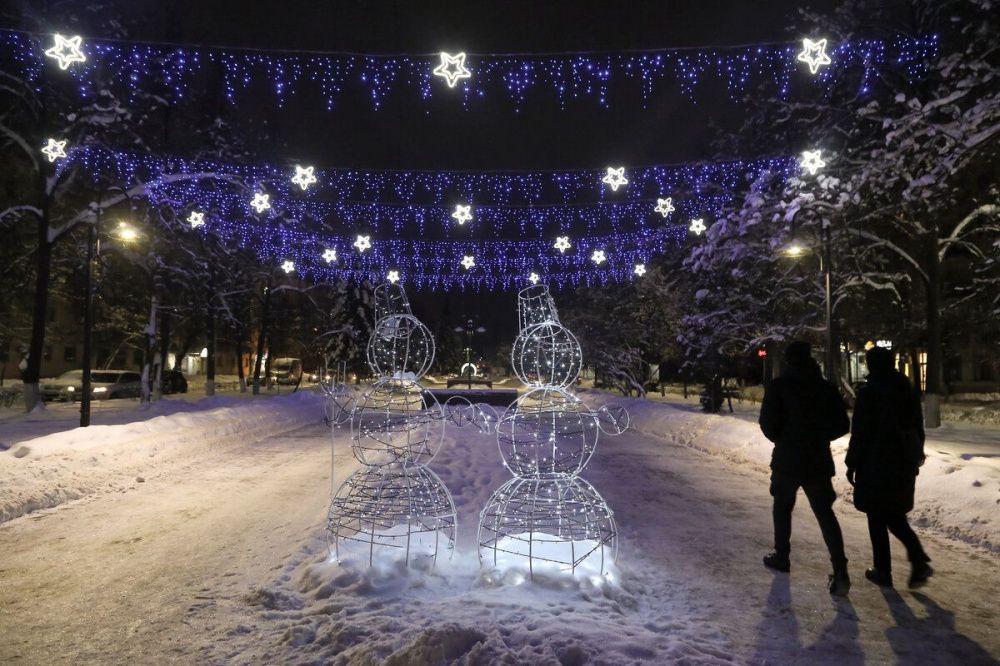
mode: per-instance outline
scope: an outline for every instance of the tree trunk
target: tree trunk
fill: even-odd
[[[155,294],[151,297],[151,307],[149,320],[146,328],[143,348],[144,354],[144,361],[141,385],[141,402],[149,402],[151,398],[151,382],[155,382],[159,377],[159,371],[160,365],[154,357],[156,350],[156,328],[157,298]]]
[[[39,383],[46,331],[47,316],[51,271],[51,260],[52,246],[47,238],[49,225],[47,205],[38,221],[38,245],[36,253],[36,277],[31,334],[27,362],[22,378],[26,412],[32,411],[42,405]]]
[[[247,390],[247,385],[243,362],[244,354],[243,331],[239,330],[237,333],[236,345],[237,365],[239,387],[240,393],[245,393]]]
[[[260,390],[260,377],[262,360],[265,348],[265,343],[268,332],[268,318],[270,295],[270,279],[264,287],[262,303],[260,324],[259,328],[253,377],[252,382],[252,391],[253,395],[258,395]]]
[[[170,313],[169,308],[161,307],[160,334],[161,335],[159,352],[160,366],[161,371],[155,382],[153,393],[154,400],[158,400],[162,397],[164,385],[165,377],[163,370],[168,368],[170,328]]]
[[[268,340],[266,358],[264,371],[265,379],[265,386],[269,391],[272,386],[272,366],[273,356],[270,337]]]
[[[216,337],[214,311],[209,303],[207,319],[206,323],[207,327],[207,359],[206,382],[206,396],[215,396],[215,357]]]
[[[942,372],[942,351],[940,309],[940,264],[938,252],[938,238],[936,227],[929,235],[929,252],[927,268],[927,349],[926,372],[926,390],[924,398],[924,416],[926,428],[937,428],[941,425],[940,404],[943,391]]]

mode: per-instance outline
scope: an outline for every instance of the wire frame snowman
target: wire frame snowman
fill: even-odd
[[[352,453],[363,467],[351,475],[333,495],[328,518],[329,538],[337,560],[351,554],[367,559],[370,566],[381,556],[404,560],[407,565],[419,562],[434,563],[442,551],[453,552],[456,534],[456,512],[452,496],[440,478],[427,466],[442,445],[445,415],[441,404],[418,383],[432,364],[435,351],[433,339],[428,329],[412,315],[405,293],[399,286],[386,284],[375,289],[375,311],[378,317],[367,348],[368,363],[378,378],[371,387],[339,405],[340,424],[350,423]]]
[[[606,576],[617,556],[617,530],[612,511],[596,489],[579,476],[594,453],[600,434],[618,435],[628,427],[628,415],[622,408],[593,410],[568,389],[575,383],[582,366],[582,351],[576,338],[560,323],[555,305],[545,285],[533,285],[519,294],[519,323],[522,327],[513,345],[512,364],[516,376],[531,389],[517,399],[499,419],[496,431],[498,447],[505,467],[515,476],[493,493],[479,519],[479,551],[481,563],[502,569],[513,567],[527,568],[532,577],[542,570],[594,576]]]

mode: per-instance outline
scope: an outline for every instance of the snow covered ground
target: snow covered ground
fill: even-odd
[[[474,547],[478,511],[507,476],[492,439],[469,428],[451,429],[433,467],[452,491],[460,515],[457,553],[430,572],[329,562],[324,527],[330,490],[357,467],[340,434],[331,479],[330,438],[318,396],[301,395],[222,404],[130,424],[27,440],[0,454],[0,495],[8,508],[7,478],[16,478],[19,496],[49,496],[39,489],[71,481],[81,499],[25,514],[0,525],[0,663],[487,663],[831,663],[995,663],[1000,654],[1000,617],[994,592],[1000,584],[995,523],[1000,495],[995,459],[933,454],[918,482],[920,531],[938,574],[922,592],[880,592],[860,576],[870,557],[864,518],[846,502],[838,502],[855,584],[849,600],[833,601],[824,588],[829,567],[819,532],[804,500],[796,508],[791,575],[771,574],[759,562],[770,543],[770,505],[764,468],[769,450],[756,434],[751,414],[706,416],[682,405],[627,400],[634,428],[621,437],[603,439],[584,475],[616,511],[622,546],[613,584],[552,578],[527,582],[521,575],[480,569]],[[894,543],[897,582],[905,582],[906,564]],[[595,405],[610,396],[583,393]]]

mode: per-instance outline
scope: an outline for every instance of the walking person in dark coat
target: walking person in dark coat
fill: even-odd
[[[919,397],[907,378],[893,367],[892,353],[885,349],[876,347],[867,352],[866,361],[869,372],[866,385],[859,391],[855,407],[849,448],[846,460],[848,481],[854,486],[854,502],[857,509],[867,514],[874,566],[865,572],[866,578],[881,586],[892,587],[889,531],[898,538],[906,548],[911,565],[910,587],[921,587],[933,573],[919,539],[908,523],[906,515],[913,508],[916,477],[923,462],[924,429]]]
[[[803,489],[821,529],[833,566],[829,587],[831,594],[846,595],[851,587],[841,529],[832,507],[836,497],[832,482],[835,471],[829,442],[849,432],[850,424],[844,404],[836,387],[824,379],[806,341],[791,342],[785,352],[786,371],[767,387],[762,404],[759,421],[762,433],[775,444],[772,455],[770,492],[774,499],[773,510],[775,551],[763,557],[767,567],[784,572],[790,571],[791,519],[798,489]]]

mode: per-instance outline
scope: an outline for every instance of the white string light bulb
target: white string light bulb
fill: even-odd
[[[299,165],[295,165],[295,174],[291,179],[292,183],[300,186],[303,191],[304,191],[312,184],[318,181],[314,173],[314,166],[303,167]]]
[[[617,191],[620,186],[628,184],[628,180],[624,174],[624,167],[607,167],[607,174],[602,178],[602,182],[609,185],[613,191]]]
[[[65,148],[68,140],[58,141],[49,137],[45,146],[40,150],[47,156],[49,163],[54,162],[58,159],[66,157],[67,155]]]
[[[657,198],[657,204],[653,211],[660,214],[665,218],[676,209],[675,208],[672,202],[672,196],[664,199],[661,198]]]
[[[204,217],[204,213],[197,211],[192,211],[186,221],[190,224],[191,228],[195,229],[205,224]]]
[[[371,248],[370,236],[364,235],[357,235],[356,240],[353,244],[354,248],[355,246],[359,252],[362,253],[367,249]]]
[[[798,61],[807,63],[811,74],[816,74],[819,70],[821,66],[826,66],[831,64],[832,60],[825,52],[827,42],[826,38],[815,41],[808,38],[803,38],[802,43],[803,49],[797,56]]]
[[[706,229],[703,218],[692,219],[688,230],[692,232],[696,235],[701,235]]]
[[[812,150],[808,150],[801,152],[800,167],[810,175],[815,175],[821,168],[826,166],[826,162],[821,159],[821,149]]]
[[[269,195],[261,192],[256,192],[250,204],[256,211],[259,214],[271,208],[271,205],[269,201]]]
[[[465,205],[457,204],[455,210],[452,214],[451,217],[457,221],[459,225],[463,225],[468,221],[472,220],[473,216],[471,213],[471,205]]]
[[[55,44],[44,52],[45,56],[58,60],[59,69],[66,70],[73,62],[85,62],[86,58],[81,51],[82,38],[78,35],[68,39],[57,33],[54,36]]]
[[[471,77],[471,73],[465,66],[466,53],[461,52],[453,56],[445,52],[440,52],[441,63],[432,71],[434,75],[444,78],[449,88],[454,88],[459,80]]]

